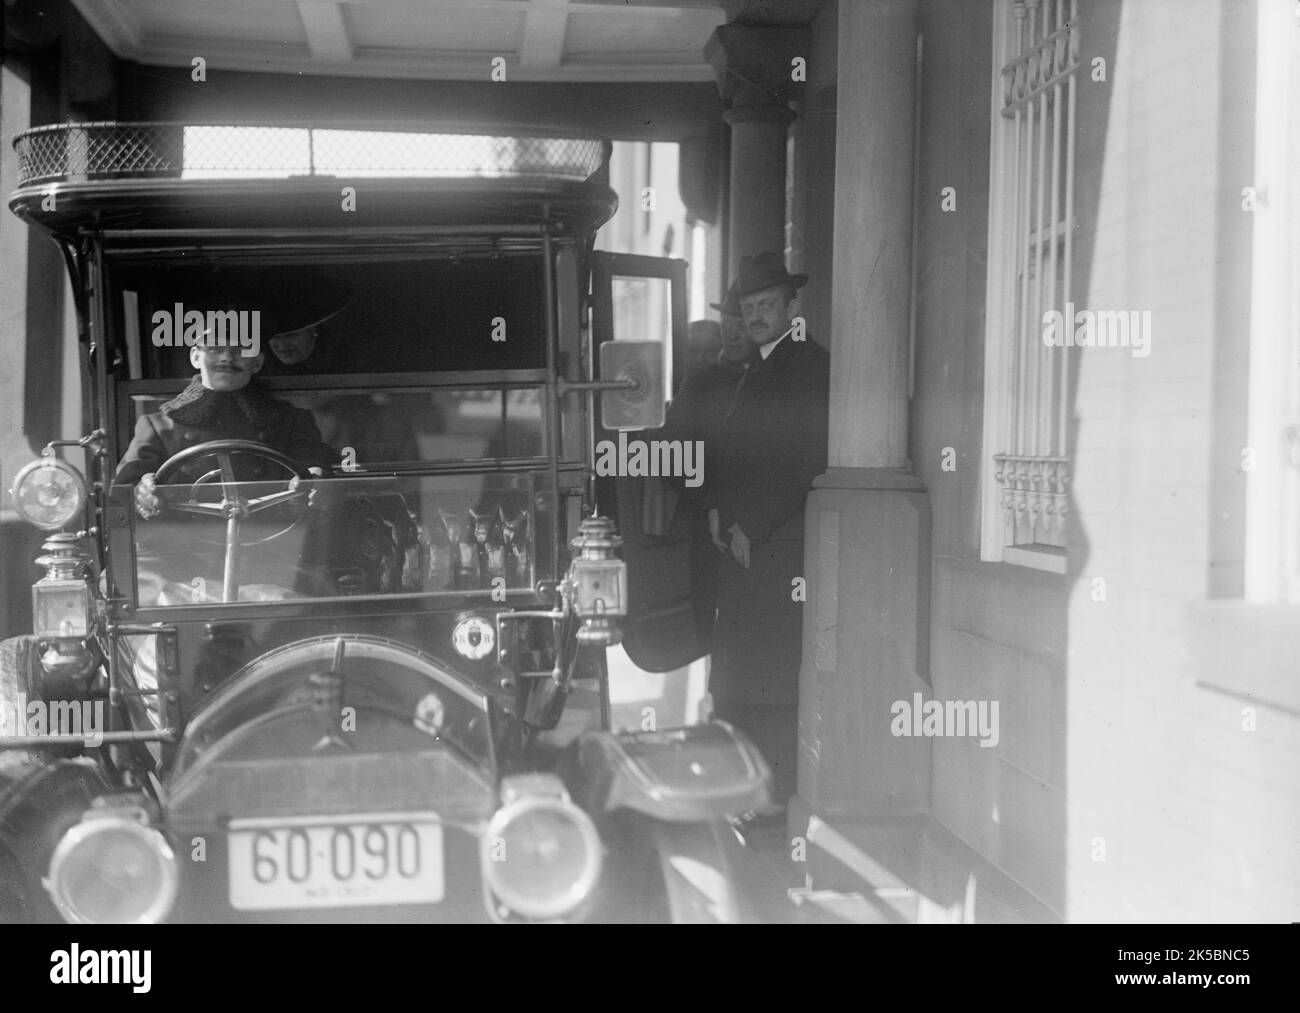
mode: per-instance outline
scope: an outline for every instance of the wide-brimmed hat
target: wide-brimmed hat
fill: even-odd
[[[737,317],[742,316],[736,282],[733,281],[721,303],[709,303],[711,308],[723,314]]]
[[[734,287],[738,297],[748,295],[774,286],[787,284],[796,289],[802,287],[808,280],[808,274],[792,274],[787,271],[782,256],[774,252],[764,252],[755,255],[742,258]]]
[[[266,297],[267,309],[273,319],[271,335],[290,333],[323,323],[340,312],[351,302],[354,292],[351,284],[342,278],[309,272],[287,278]]]

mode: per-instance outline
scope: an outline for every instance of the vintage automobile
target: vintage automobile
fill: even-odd
[[[592,252],[595,232],[617,206],[605,179],[608,144],[600,138],[88,122],[37,128],[15,138],[21,173],[9,207],[59,244],[77,296],[86,433],[53,443],[12,481],[20,516],[48,532],[33,590],[33,630],[0,646],[0,921],[735,921],[756,916],[749,880],[752,856],[727,820],[766,804],[769,769],[746,738],[721,721],[629,732],[611,727],[608,649],[618,641],[643,669],[664,672],[702,653],[680,567],[689,540],[680,521],[652,515],[656,486],[593,474],[596,441],[661,423],[665,390],[684,363],[684,264]],[[158,516],[142,517],[131,485],[113,480],[138,419],[181,391],[192,371],[187,354],[211,318],[268,356],[259,383],[311,414],[335,462],[327,477],[257,440],[212,440],[188,446],[157,468]],[[293,318],[313,317],[307,356],[272,357],[267,340]],[[612,297],[617,280],[640,292],[642,306]]]

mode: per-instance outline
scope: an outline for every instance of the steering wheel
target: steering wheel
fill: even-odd
[[[154,480],[160,506],[175,511],[226,519],[225,540],[209,542],[225,546],[222,601],[229,602],[238,600],[238,566],[240,549],[261,544],[280,537],[296,526],[305,514],[309,492],[298,487],[299,482],[313,477],[306,467],[271,447],[249,440],[226,439],[205,442],[186,449],[169,458],[156,471]],[[237,458],[250,458],[274,465],[290,475],[286,489],[263,496],[250,498],[241,493],[233,464]],[[285,503],[301,503],[288,523],[261,538],[245,540],[240,536],[243,522],[254,515]],[[202,475],[189,486],[187,499],[165,500],[159,487],[168,484],[182,467],[206,457],[214,458],[218,466]],[[220,502],[201,501],[198,497],[203,490],[220,488]]]

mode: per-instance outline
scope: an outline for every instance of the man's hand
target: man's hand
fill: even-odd
[[[750,556],[751,544],[750,540],[737,523],[731,526],[731,551],[734,558],[747,570],[750,566]]]
[[[309,509],[327,506],[324,494],[319,487],[314,484],[308,491],[306,503]],[[308,471],[312,481],[323,478],[324,472],[320,467],[310,467]],[[296,476],[290,480],[288,487],[289,491],[296,492],[301,489],[301,480]]]
[[[726,554],[728,548],[727,543],[722,540],[720,532],[720,521],[718,508],[710,508],[707,513],[708,527],[711,540],[720,553]]]
[[[161,504],[156,494],[155,487],[155,475],[151,472],[142,476],[135,488],[135,502],[136,510],[143,519],[151,519],[157,516],[161,511]]]

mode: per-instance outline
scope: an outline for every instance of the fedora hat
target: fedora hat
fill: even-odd
[[[723,314],[738,317],[742,315],[739,303],[739,296],[737,290],[737,284],[734,280],[721,303],[709,303],[711,308]]]
[[[778,252],[764,252],[742,258],[735,287],[737,297],[748,295],[778,285],[789,285],[796,289],[802,287],[808,280],[808,274],[792,274],[787,271],[783,258]]]

